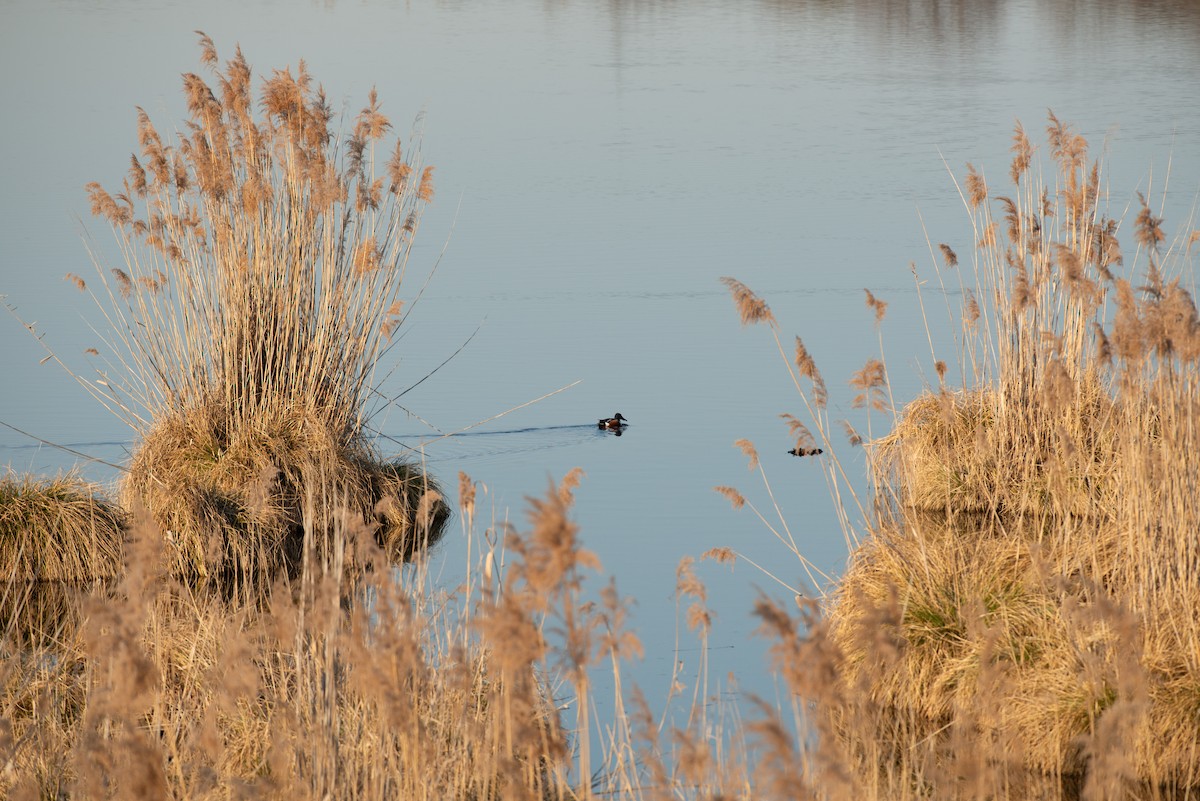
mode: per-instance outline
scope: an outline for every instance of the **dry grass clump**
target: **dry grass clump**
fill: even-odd
[[[322,550],[308,537],[297,579],[248,605],[178,581],[165,568],[167,542],[147,518],[134,526],[120,585],[83,600],[84,624],[76,634],[37,651],[0,642],[0,795],[13,798],[290,798],[520,799],[663,798],[693,791],[715,795],[739,781],[743,791],[725,797],[747,797],[744,772],[725,768],[701,733],[673,732],[681,750],[691,756],[676,772],[663,762],[670,749],[641,699],[633,716],[624,714],[619,663],[638,650],[637,639],[624,628],[626,606],[610,586],[592,601],[584,587],[597,562],[581,545],[571,511],[578,472],[532,503],[528,532],[508,531],[502,543],[491,532],[466,584],[449,594],[438,590],[421,566],[409,566],[401,575],[346,573],[342,561],[383,559],[370,529],[352,516],[343,516],[330,535],[336,547]],[[617,718],[609,723],[587,718],[596,705],[588,676],[606,665],[614,672]],[[470,519],[474,483],[463,476],[465,518]],[[317,526],[334,516],[322,510],[315,502]]]
[[[972,166],[962,192],[973,223],[973,259],[943,244],[943,286],[957,279],[964,299],[957,347],[962,385],[950,386],[945,363],[937,361],[939,385],[898,412],[892,432],[869,443],[871,501],[857,504],[868,532],[860,537],[842,510],[853,553],[846,573],[816,609],[797,620],[771,604],[759,612],[795,665],[779,664],[794,693],[814,705],[817,745],[796,758],[855,797],[967,798],[1018,797],[1056,798],[1195,797],[1200,790],[1200,491],[1200,316],[1177,271],[1187,269],[1193,235],[1168,246],[1161,219],[1139,193],[1131,232],[1106,214],[1099,163],[1089,163],[1087,142],[1051,114],[1046,143],[1055,169],[1046,186],[1035,148],[1019,125],[1014,136],[1011,195],[997,196]],[[813,420],[815,441],[830,442],[824,388],[800,345],[790,369]],[[886,398],[886,367],[875,359],[851,381],[862,404]],[[859,501],[842,483],[841,463],[833,459],[827,473],[840,497]],[[1118,234],[1137,243],[1131,255],[1119,245]],[[745,304],[746,289],[731,284],[736,302]],[[852,445],[864,439],[846,423]]]
[[[56,641],[70,635],[78,623],[78,598],[92,587],[56,581],[1,581],[0,586],[0,620],[3,626],[0,635],[16,645],[27,646]]]
[[[1070,404],[1056,406],[1034,400],[1021,410],[1017,425],[1006,425],[1005,402],[994,389],[982,388],[926,394],[905,406],[891,433],[871,443],[874,459],[895,483],[895,493],[905,506],[929,511],[1000,514],[1013,521],[1024,515],[1041,516],[1051,504],[1058,515],[1100,514],[1109,509],[1118,490],[1114,476],[1119,421],[1111,397],[1098,381],[1080,382]]]
[[[124,517],[122,512],[102,496],[100,489],[73,475],[63,475],[46,479],[10,474],[0,477],[0,574],[8,581],[87,582],[117,576],[121,564]]]
[[[44,478],[10,473],[0,478],[0,638],[14,647],[35,649],[70,637],[79,621],[79,597],[92,589],[105,586],[121,575],[127,514],[106,498],[98,487],[73,474]]]
[[[855,742],[869,737],[873,748],[899,752],[925,740],[932,743],[969,720],[977,738],[957,734],[958,744],[1018,772],[1030,769],[1055,777],[1084,775],[1090,758],[1080,745],[1095,730],[1102,715],[1118,700],[1118,689],[1143,676],[1121,676],[1122,650],[1137,647],[1132,631],[1119,629],[1097,600],[1104,592],[1077,576],[1074,584],[1046,566],[1035,543],[1013,535],[983,515],[963,515],[953,522],[922,514],[888,531],[878,531],[854,554],[854,564],[838,587],[830,635],[840,648],[844,682],[868,692],[881,713],[868,730],[843,730]],[[1148,727],[1137,733],[1152,740],[1158,738]],[[987,720],[975,719],[986,710]]]
[[[304,66],[272,73],[255,97],[250,66],[239,49],[221,70],[214,43],[201,33],[202,63],[213,72],[214,84],[193,73],[182,76],[189,117],[175,144],[163,139],[145,112],[138,110],[138,153],[133,154],[120,192],[111,193],[95,182],[87,186],[93,212],[113,226],[124,267],[99,271],[104,291],[95,297],[113,332],[106,343],[110,368],[85,386],[143,436],[123,492],[127,503],[147,506],[176,548],[178,566],[195,575],[267,576],[298,561],[300,520],[315,494],[333,491],[364,519],[380,522],[380,536],[395,559],[411,559],[420,544],[436,540],[449,509],[415,467],[378,461],[368,443],[370,417],[383,396],[376,391],[376,370],[406,312],[401,287],[422,211],[433,197],[432,168],[420,166],[419,151],[385,143],[391,127],[373,90],[346,137],[333,131],[334,112]]]
[[[285,409],[282,404],[233,429],[217,404],[190,409],[162,420],[146,435],[131,464],[123,489],[129,504],[142,504],[167,534],[171,561],[178,576],[232,579],[236,582],[267,579],[279,572],[295,574],[302,556],[305,532],[302,519],[310,520],[308,534],[321,540],[338,520],[315,518],[314,509],[330,508],[330,498],[373,527],[374,536],[392,562],[407,561],[442,537],[450,511],[437,485],[415,466],[402,462],[382,462],[359,440],[338,442],[319,413],[299,403]]]
[[[1196,558],[1199,417],[1200,331],[1194,305],[1178,280],[1164,278],[1160,223],[1143,202],[1134,231],[1146,277],[1141,287],[1113,272],[1125,264],[1116,237],[1119,225],[1102,214],[1098,165],[1088,166],[1086,143],[1052,116],[1048,140],[1059,171],[1055,193],[1030,185],[1028,142],[1018,128],[1015,199],[995,198],[1003,220],[993,220],[983,197],[971,196],[976,216],[978,297],[994,297],[996,305],[964,315],[964,337],[978,340],[966,352],[992,355],[962,366],[978,383],[956,391],[943,387],[907,406],[891,434],[874,444],[872,466],[884,497],[881,529],[857,551],[830,608],[833,638],[844,648],[849,679],[860,682],[904,720],[904,740],[944,736],[991,692],[1004,701],[994,719],[980,729],[979,743],[1010,742],[1020,733],[1020,763],[1054,776],[1104,777],[1103,761],[1120,766],[1112,785],[1200,789],[1200,720],[1197,703],[1200,563]],[[884,672],[860,629],[890,603],[897,613],[887,624],[897,655]],[[887,741],[887,726],[869,735]]]

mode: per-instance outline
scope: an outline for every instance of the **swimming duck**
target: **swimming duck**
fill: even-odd
[[[598,420],[598,428],[602,429],[615,430],[619,431],[623,425],[627,424],[627,420],[618,412],[612,417]]]
[[[800,447],[789,450],[788,453],[798,457],[819,455],[823,453],[822,448],[807,448]]]

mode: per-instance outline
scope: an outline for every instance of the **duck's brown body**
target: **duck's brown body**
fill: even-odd
[[[613,417],[600,419],[598,422],[598,429],[618,430],[628,422],[618,411]]]

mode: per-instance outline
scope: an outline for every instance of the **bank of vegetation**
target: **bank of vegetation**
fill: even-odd
[[[1193,797],[1200,792],[1200,460],[1200,320],[1187,283],[1193,276],[1196,234],[1168,241],[1161,217],[1139,193],[1113,217],[1099,162],[1089,160],[1087,141],[1051,114],[1041,154],[1018,125],[1008,179],[998,191],[971,167],[960,187],[973,224],[966,260],[950,242],[937,245],[940,286],[962,298],[955,342],[942,345],[952,358],[932,361],[937,383],[897,413],[891,432],[867,445],[870,494],[846,516],[854,548],[846,571],[826,598],[806,646],[820,649],[826,682],[806,680],[823,757],[888,797]],[[831,443],[825,382],[799,338],[789,365],[814,425],[791,421],[801,447]],[[855,376],[856,402],[886,412],[887,369],[873,359]],[[779,327],[763,302],[731,280],[744,320]],[[886,306],[867,292],[867,302],[882,323]]]

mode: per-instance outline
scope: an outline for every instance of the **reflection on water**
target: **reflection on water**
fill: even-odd
[[[828,30],[851,26],[868,34],[873,45],[977,55],[994,44],[1006,26],[1015,21],[1026,21],[1039,26],[1047,26],[1055,36],[1081,36],[1103,41],[1127,36],[1164,35],[1193,50],[1200,47],[1200,4],[1184,0],[1032,0],[1016,3],[993,0],[762,0],[740,5],[743,11],[784,25],[805,23]],[[702,3],[681,3],[674,0],[610,0],[607,5],[615,48],[620,50],[620,38],[629,25],[662,24],[665,18],[695,14]]]
[[[779,16],[798,15],[804,18],[818,16],[822,23],[832,26],[852,25],[867,31],[874,42],[882,46],[937,48],[945,52],[968,53],[975,46],[994,38],[1003,22],[1005,9],[1013,4],[991,0],[883,0],[879,2],[868,0],[764,0],[763,5],[771,9]]]

